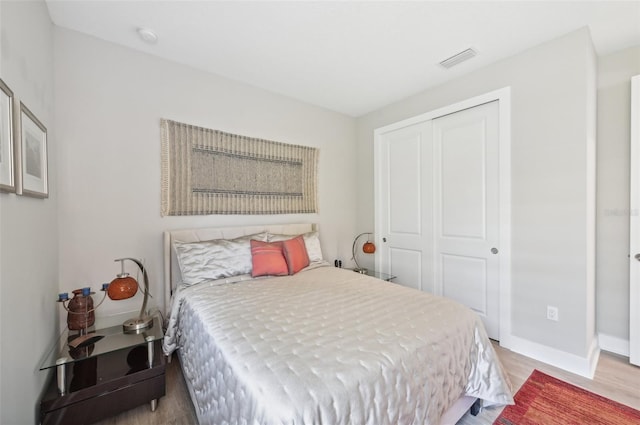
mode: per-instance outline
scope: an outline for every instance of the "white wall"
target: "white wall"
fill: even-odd
[[[634,75],[640,74],[640,45],[598,58],[598,164],[597,279],[597,324],[602,348],[622,354],[628,355],[629,331],[629,171],[630,115],[630,78]]]
[[[114,278],[119,269],[113,259],[125,256],[144,258],[150,274],[153,302],[160,306],[164,303],[162,287],[162,230],[179,228],[289,222],[319,222],[324,253],[329,260],[338,257],[348,260],[356,223],[356,174],[355,119],[290,99],[64,29],[55,28],[55,117],[59,141],[60,243],[60,289],[67,291],[88,285],[94,288]],[[287,143],[319,147],[319,213],[303,215],[160,217],[160,118],[167,118],[209,128]],[[137,299],[118,302],[108,300],[97,312],[98,316],[139,308],[141,301]]]
[[[1,34],[0,77],[48,129],[50,197],[44,200],[9,194],[0,194],[0,342],[0,424],[31,424],[35,422],[35,407],[48,374],[38,370],[40,361],[54,339],[58,326],[56,321],[58,278],[58,220],[57,209],[59,196],[56,188],[57,152],[58,147],[53,117],[53,28],[44,2],[11,2],[1,1],[0,6],[0,22]]]
[[[530,344],[527,349],[535,350],[549,346],[551,353],[567,354],[564,359],[587,359],[594,342],[593,292],[594,258],[589,248],[593,243],[595,229],[587,230],[595,214],[594,193],[587,176],[594,173],[589,155],[592,150],[595,116],[595,58],[588,29],[582,29],[452,81],[371,113],[358,119],[359,194],[358,213],[364,229],[373,227],[373,129],[507,86],[512,90],[512,335]],[[560,321],[553,322],[546,319],[546,305],[558,306]]]

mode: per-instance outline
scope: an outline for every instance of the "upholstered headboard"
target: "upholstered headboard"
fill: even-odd
[[[228,227],[170,230],[164,232],[164,261],[165,313],[169,313],[172,292],[181,281],[180,271],[175,252],[173,248],[173,241],[191,242],[206,241],[216,239],[232,239],[243,236],[267,231],[274,234],[296,235],[318,230],[317,224],[309,223],[302,223],[298,224],[288,224],[256,225],[240,227]]]

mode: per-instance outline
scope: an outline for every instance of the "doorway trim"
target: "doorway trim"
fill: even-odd
[[[511,87],[506,87],[493,91],[388,125],[374,130],[374,194],[379,193],[382,186],[381,175],[384,160],[382,138],[387,133],[409,126],[434,119],[497,100],[499,105],[499,180],[499,227],[500,231],[499,246],[501,255],[500,262],[500,313],[500,323],[499,327],[500,345],[506,348],[510,348],[512,343],[511,332]],[[381,246],[381,229],[383,228],[379,212],[383,206],[382,201],[379,196],[374,196],[375,221],[375,243]],[[379,255],[375,257],[376,269],[381,267]]]
[[[631,113],[630,118],[631,124],[630,137],[630,232],[629,270],[630,274],[630,319],[629,342],[629,352],[630,362],[640,366],[640,265],[635,257],[640,251],[640,243],[638,239],[640,234],[640,217],[638,212],[640,208],[640,196],[638,188],[640,179],[640,74],[631,78]]]

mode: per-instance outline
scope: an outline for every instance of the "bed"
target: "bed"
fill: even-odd
[[[479,398],[485,406],[513,404],[510,383],[476,314],[456,302],[347,270],[336,268],[318,258],[317,229],[312,223],[169,231],[164,234],[166,306],[168,325],[162,348],[167,356],[178,353],[187,385],[200,424],[373,424],[453,424]],[[267,242],[302,235],[309,251],[309,265],[292,275],[253,278],[244,273],[184,285],[192,271],[185,264],[185,246],[190,248],[204,241],[222,242],[244,240],[252,235]],[[200,251],[188,260],[197,266],[205,253]]]

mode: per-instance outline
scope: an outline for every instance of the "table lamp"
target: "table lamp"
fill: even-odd
[[[153,326],[153,318],[147,315],[146,309],[149,292],[148,273],[140,261],[133,258],[121,258],[113,261],[121,261],[121,273],[107,286],[107,294],[111,300],[119,300],[131,298],[136,294],[139,283],[125,271],[124,266],[125,259],[134,262],[142,272],[144,284],[144,295],[142,307],[139,316],[134,318],[128,319],[123,323],[123,329],[125,333],[137,333]]]
[[[359,273],[366,274],[368,269],[360,267],[360,266],[357,260],[357,252],[356,248],[358,243],[359,238],[364,235],[372,235],[372,232],[365,232],[356,236],[353,243],[352,248],[352,258],[357,266],[353,270]],[[363,252],[369,254],[375,253],[376,247],[374,243],[368,240],[363,244],[362,249]]]

